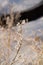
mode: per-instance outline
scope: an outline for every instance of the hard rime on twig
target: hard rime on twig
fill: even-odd
[[[16,55],[12,61],[11,65],[13,64],[20,50],[22,44],[22,26],[20,24],[19,28],[19,32],[18,30],[19,33],[16,33],[21,36],[21,39],[19,40],[18,41],[18,45],[16,47],[17,51]]]

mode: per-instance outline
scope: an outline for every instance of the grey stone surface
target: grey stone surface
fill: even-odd
[[[0,12],[3,12],[4,11],[6,12],[7,11],[8,12],[9,11],[8,8],[10,8],[9,6],[11,1],[12,2],[11,5],[13,4],[13,7],[11,8],[11,11],[13,9],[14,11],[22,11],[22,10],[26,10],[26,9],[32,9],[32,8],[38,7],[41,4],[41,1],[43,3],[43,0],[18,0],[18,1],[17,0],[9,0],[7,1],[7,0],[4,0],[4,1],[3,0],[0,0]],[[15,2],[16,1],[16,2]],[[13,8],[14,8],[14,9]]]

